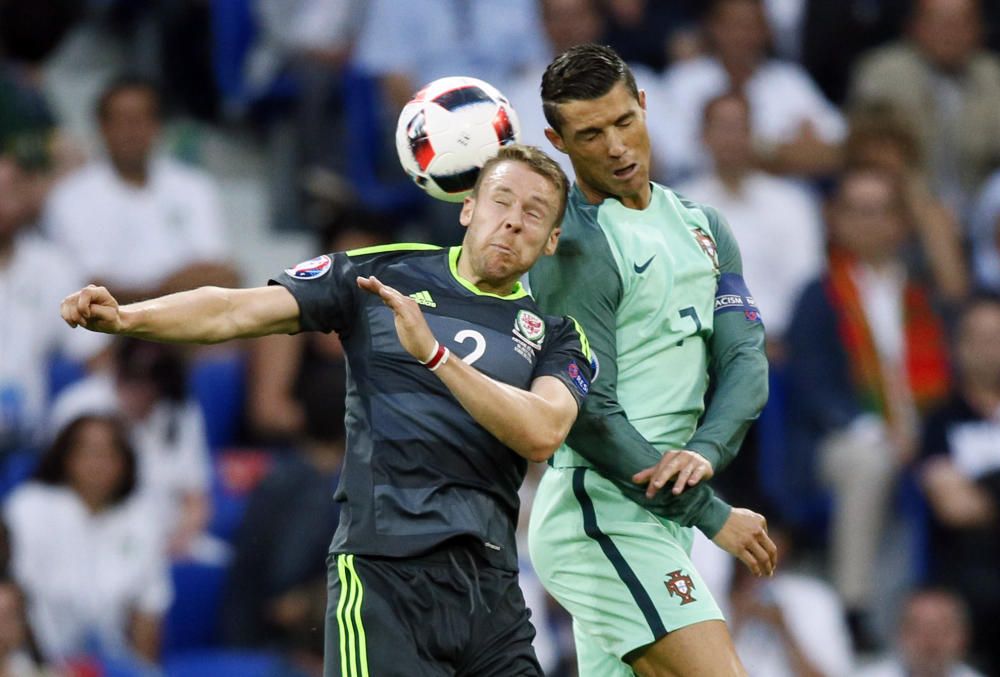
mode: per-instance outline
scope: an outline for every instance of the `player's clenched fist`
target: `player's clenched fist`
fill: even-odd
[[[61,303],[61,315],[65,322],[72,327],[82,326],[93,331],[108,333],[120,333],[123,328],[118,303],[106,288],[93,285],[88,286],[66,297]]]
[[[757,576],[772,576],[777,563],[777,550],[767,533],[766,519],[761,515],[745,508],[733,508],[725,524],[712,540],[720,547],[739,559]]]

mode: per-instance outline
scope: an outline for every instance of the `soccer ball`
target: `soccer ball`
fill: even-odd
[[[508,100],[496,88],[481,80],[469,77],[446,77],[434,81],[418,91],[400,113],[396,133],[396,148],[402,167],[416,184],[433,197],[450,202],[460,202],[472,191],[482,165],[503,146],[517,141],[520,136],[520,123]]]

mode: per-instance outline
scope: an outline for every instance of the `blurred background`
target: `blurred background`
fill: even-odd
[[[783,553],[781,572],[765,582],[749,577],[704,539],[696,543],[695,560],[725,610],[749,674],[766,677],[840,675],[947,677],[1000,674],[1000,273],[1000,44],[1000,2],[979,0],[0,0],[0,435],[0,676],[321,676],[326,550],[339,516],[331,497],[343,455],[344,360],[336,335],[281,336],[197,350],[118,340],[67,329],[57,315],[60,299],[90,281],[106,285],[124,301],[210,284],[252,286],[318,253],[396,241],[459,242],[456,206],[431,201],[401,172],[392,141],[398,112],[418,86],[444,75],[478,76],[504,91],[521,117],[524,141],[549,150],[538,90],[542,71],[554,55],[580,42],[610,43],[631,64],[647,99],[655,179],[722,211],[741,245],[745,274],[768,326],[772,397],[736,462],[713,481],[730,502],[764,511]],[[569,618],[540,590],[523,547],[522,580],[538,632],[536,648],[548,675],[576,675]],[[523,492],[524,519],[542,466],[533,468]]]

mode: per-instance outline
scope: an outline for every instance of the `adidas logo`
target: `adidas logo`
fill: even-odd
[[[418,304],[430,307],[436,307],[436,303],[433,299],[428,291],[419,291],[409,295],[409,297],[415,300]]]

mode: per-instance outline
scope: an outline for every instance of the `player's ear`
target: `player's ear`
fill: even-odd
[[[557,226],[552,229],[549,235],[544,247],[543,246],[542,255],[549,256],[555,253],[558,243],[558,239],[561,232],[561,227]]]
[[[545,136],[554,147],[562,153],[566,153],[565,145],[560,134],[550,127],[547,127],[544,131]]]
[[[646,111],[646,92],[642,89],[638,89],[638,102],[642,110]]]
[[[464,199],[462,209],[459,218],[460,223],[463,227],[467,227],[470,225],[475,206],[476,198],[475,194],[473,194],[468,196]]]

